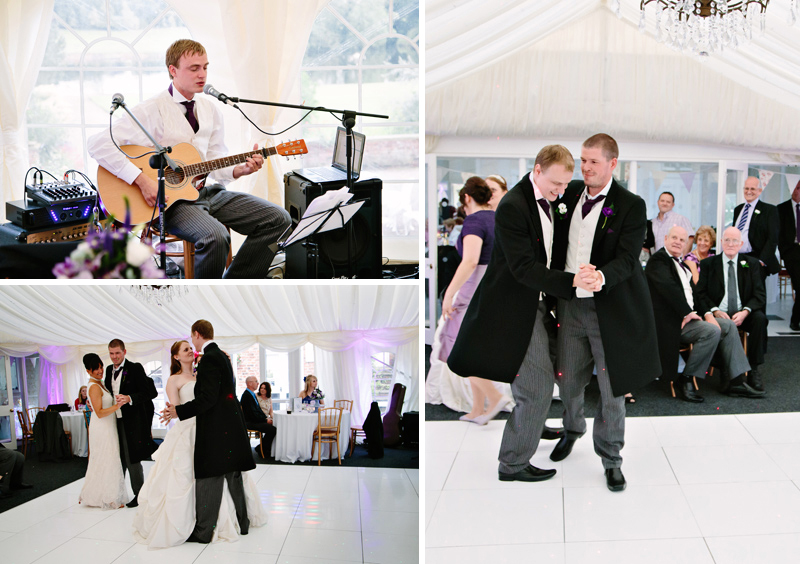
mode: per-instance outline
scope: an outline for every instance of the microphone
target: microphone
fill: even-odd
[[[116,109],[120,106],[125,106],[124,101],[124,96],[120,93],[115,93],[112,98],[112,103],[110,111],[110,114],[113,114]]]
[[[207,83],[203,88],[203,92],[208,95],[212,96],[224,103],[232,106],[237,107],[233,100],[239,101],[236,99],[232,99],[215,89],[212,85]]]

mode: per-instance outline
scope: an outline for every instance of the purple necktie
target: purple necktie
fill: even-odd
[[[799,244],[800,242],[800,203],[796,203],[795,205],[796,217],[796,240]]]
[[[180,103],[185,106],[187,111],[186,118],[195,133],[197,133],[199,126],[196,118],[194,114],[194,109],[195,101],[194,100],[190,101],[185,101]]]
[[[592,209],[594,205],[600,202],[605,199],[605,195],[601,195],[596,198],[592,200],[593,199],[588,199],[582,206],[582,217],[585,218]]]
[[[683,270],[689,272],[689,269],[685,262],[681,260],[676,257],[670,255],[673,260],[678,263]]]
[[[547,216],[549,220],[553,221],[552,220],[550,213],[550,203],[544,198],[542,198],[537,200],[538,203]]]

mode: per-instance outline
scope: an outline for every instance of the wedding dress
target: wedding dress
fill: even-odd
[[[195,524],[195,499],[194,454],[196,422],[195,417],[178,421],[168,432],[162,444],[153,455],[154,463],[139,494],[138,501],[139,505],[133,525],[135,539],[151,548],[162,548],[183,544],[191,533]],[[226,483],[212,542],[235,541],[239,539],[239,527],[233,502]],[[242,475],[250,527],[257,527],[266,523],[266,513],[263,508],[255,482],[246,471]],[[179,395],[182,404],[194,399],[195,382],[189,381],[180,388]]]
[[[93,413],[89,425],[89,440],[90,456],[84,484],[80,494],[79,501],[83,505],[105,509],[116,509],[128,501],[128,496],[125,485],[120,456],[118,435],[116,423],[116,415],[112,413],[104,417],[97,416],[97,408],[92,404]],[[90,386],[98,386],[102,392],[102,409],[111,408],[114,404],[114,398],[104,387],[94,381],[90,381]]]

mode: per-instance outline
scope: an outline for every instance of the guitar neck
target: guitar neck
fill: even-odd
[[[232,155],[221,158],[183,166],[182,168],[187,177],[192,177],[207,174],[213,171],[243,163],[249,158],[257,154],[261,154],[264,158],[278,153],[275,147],[265,147],[261,149],[236,155]]]

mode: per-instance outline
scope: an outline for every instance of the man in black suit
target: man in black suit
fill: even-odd
[[[177,417],[182,420],[197,416],[194,464],[196,483],[196,525],[187,541],[206,543],[211,541],[219,512],[224,487],[226,483],[234,504],[241,533],[248,534],[249,526],[241,472],[255,469],[255,464],[250,448],[242,411],[235,397],[235,384],[232,366],[228,357],[213,340],[214,334],[212,324],[205,320],[197,320],[191,328],[192,343],[196,351],[202,352],[203,356],[197,367],[197,381],[195,385],[195,399],[184,404],[175,406],[168,404],[163,413],[163,422]]]
[[[696,290],[697,308],[706,321],[730,320],[739,328],[749,333],[747,358],[751,369],[745,382],[742,375],[736,376],[723,386],[723,392],[733,396],[755,397],[764,396],[764,388],[758,368],[764,361],[764,342],[768,323],[765,312],[766,293],[759,259],[739,253],[743,244],[740,231],[734,227],[729,227],[723,233],[722,248],[724,253],[707,258],[700,263],[700,275]]]
[[[769,275],[779,273],[780,265],[776,255],[776,250],[778,242],[778,212],[776,206],[760,201],[760,196],[763,190],[757,177],[748,177],[745,182],[744,189],[745,204],[738,205],[734,210],[733,224],[742,234],[743,245],[740,253],[752,256],[758,259],[762,267],[761,273],[763,280]]]
[[[793,191],[790,199],[777,206],[780,226],[778,241],[778,247],[786,268],[791,278],[792,287],[795,292],[800,291],[800,182],[799,180]],[[795,331],[800,331],[800,301],[795,300],[790,320],[790,330]]]
[[[625,394],[654,379],[661,373],[655,327],[649,291],[639,259],[646,228],[646,206],[644,201],[618,184],[612,177],[619,153],[616,141],[607,134],[597,134],[586,140],[581,148],[581,165],[584,181],[571,183],[562,199],[564,212],[556,219],[552,267],[573,274],[586,264],[596,265],[595,277],[600,291],[588,292],[578,289],[572,299],[560,299],[558,305],[558,382],[564,409],[564,426],[567,432],[551,453],[551,460],[561,461],[569,455],[576,440],[585,433],[584,390],[589,383],[595,366],[602,399],[594,423],[594,451],[602,458],[608,489],[621,492],[627,486],[621,470],[622,459],[619,453],[624,444]]]
[[[12,497],[11,490],[20,489],[29,489],[34,486],[23,482],[23,472],[25,459],[22,453],[15,450],[6,449],[0,442],[0,499],[6,499]]]
[[[126,351],[124,343],[119,339],[113,339],[107,347],[112,363],[106,368],[105,386],[115,397],[115,402],[123,405],[116,413],[118,433],[123,472],[127,470],[130,474],[130,481],[134,496],[133,500],[126,505],[131,508],[138,506],[138,494],[144,482],[141,460],[148,460],[157,447],[152,438],[151,430],[154,411],[153,400],[158,394],[152,379],[147,376],[142,365],[125,359]]]
[[[564,190],[572,175],[574,159],[567,149],[557,144],[542,149],[536,157],[534,170],[509,191],[499,204],[495,217],[495,243],[489,265],[469,305],[447,364],[454,373],[510,383],[516,405],[505,425],[499,458],[499,479],[503,481],[541,481],[555,476],[556,470],[536,468],[530,464],[543,431],[554,388],[554,372],[550,349],[550,341],[555,330],[550,308],[545,305],[544,294],[567,298],[575,285],[589,289],[595,287],[584,282],[580,275],[550,270],[552,223],[559,215],[559,208],[550,206]]]
[[[693,291],[694,287],[691,272],[681,259],[687,243],[687,232],[683,227],[673,226],[664,239],[664,246],[652,256],[645,269],[654,311],[662,372],[662,380],[676,380],[676,396],[685,401],[699,403],[705,399],[693,390],[692,378],[705,378],[714,354],[718,348],[727,373],[739,375],[748,371],[750,367],[739,339],[736,325],[730,320],[714,318],[706,322],[697,312]],[[677,375],[679,345],[692,345],[683,374]],[[732,395],[751,397],[745,393]]]
[[[263,457],[266,458],[270,456],[272,443],[276,434],[276,430],[271,419],[264,413],[259,404],[257,399],[256,392],[259,386],[258,378],[249,375],[246,379],[247,389],[241,394],[240,403],[246,424],[248,429],[257,430],[261,432],[263,436],[262,441],[263,453]]]

